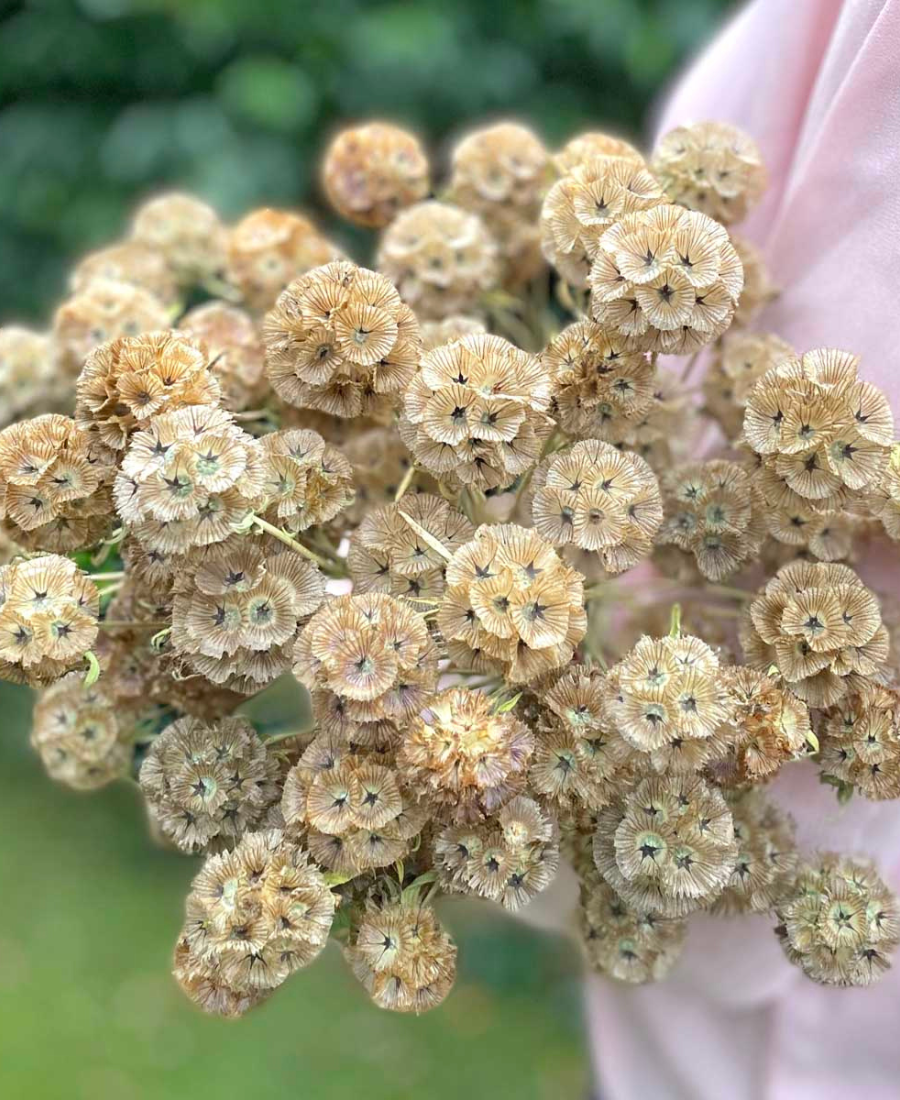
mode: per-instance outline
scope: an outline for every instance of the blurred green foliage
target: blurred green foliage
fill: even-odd
[[[0,7],[0,317],[40,322],[64,292],[66,273],[77,256],[120,235],[137,200],[171,184],[195,190],[232,218],[258,205],[317,206],[316,166],[329,133],[346,120],[382,115],[410,125],[428,139],[438,158],[452,137],[481,119],[512,114],[527,120],[553,144],[589,126],[639,136],[649,105],[678,64],[702,43],[729,0],[314,0],[29,0]]]

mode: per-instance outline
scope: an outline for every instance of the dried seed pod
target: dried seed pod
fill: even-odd
[[[503,280],[506,285],[519,285],[533,278],[543,266],[537,222],[543,197],[551,175],[549,155],[541,140],[529,129],[517,123],[505,122],[474,131],[458,143],[453,150],[448,196],[453,203],[479,215],[497,243],[503,268]]]
[[[185,334],[165,330],[118,338],[100,345],[88,357],[76,383],[76,422],[84,431],[96,431],[104,444],[115,450],[124,450],[132,433],[147,425],[152,418],[190,406],[218,406],[221,395],[219,384],[210,370],[208,349],[203,343]]]
[[[779,922],[776,932],[788,959],[814,981],[829,986],[865,986],[879,980],[891,965],[891,956],[900,940],[900,911],[897,899],[879,876],[872,862],[822,852],[801,865],[792,886],[777,904],[776,911]]]
[[[397,734],[384,728],[355,726],[347,721],[342,731],[329,721],[320,722],[321,731],[285,777],[281,812],[290,835],[304,835],[315,861],[335,874],[357,876],[394,863],[407,857],[431,815],[431,805],[397,766],[393,746]]]
[[[594,843],[594,860],[602,876],[629,905],[657,912],[665,917],[682,917],[693,911],[710,906],[728,884],[736,862],[738,851],[731,812],[720,792],[696,776],[663,776],[645,779],[598,815]]]
[[[497,713],[488,697],[482,693],[450,688],[429,699],[425,708],[406,728],[398,752],[398,767],[411,787],[420,791],[434,807],[441,820],[455,824],[477,821],[494,813],[514,795],[523,792],[528,762],[535,742],[529,728],[511,713]]]
[[[278,527],[297,533],[336,517],[353,500],[353,473],[350,463],[337,448],[329,445],[314,431],[297,429],[271,433],[261,438],[259,446],[264,474],[262,493],[264,504],[257,510],[262,517]]]
[[[89,254],[80,261],[73,271],[69,281],[71,292],[76,295],[86,291],[95,280],[123,283],[146,290],[167,307],[175,305],[179,296],[177,280],[164,254],[148,244],[135,240],[125,240]]]
[[[775,677],[751,668],[734,666],[723,669],[723,679],[729,694],[732,710],[729,730],[725,737],[725,753],[708,764],[708,769],[718,785],[725,788],[764,782],[773,776],[786,762],[800,758],[805,754],[811,741],[811,726],[808,707]]]
[[[295,280],[284,290],[264,321],[267,373],[275,392],[288,404],[347,418],[389,410],[396,395],[402,392],[416,373],[421,347],[417,319],[385,276],[347,262],[334,262]]]
[[[570,325],[551,341],[541,356],[541,363],[554,380],[554,414],[564,432],[576,438],[594,438],[616,443],[635,442],[645,416],[652,408],[656,374],[647,355],[631,348],[627,339],[609,331],[589,320],[582,320]]]
[[[454,509],[441,497],[425,492],[367,513],[351,537],[347,562],[356,591],[376,591],[399,595],[424,596],[423,585],[427,586],[428,594],[440,595],[443,590],[443,567],[446,561],[405,519],[403,513],[440,542],[450,554],[474,536],[474,528],[466,517]]]
[[[78,667],[98,636],[99,592],[89,577],[67,558],[51,555],[44,555],[25,560],[19,559],[0,567],[0,679],[37,686],[53,684],[67,672]]]
[[[666,918],[646,908],[631,906],[594,872],[589,880],[582,883],[579,914],[582,942],[588,963],[595,971],[621,982],[639,984],[663,980],[680,956],[687,929],[686,920]]]
[[[458,549],[446,566],[446,588],[437,616],[437,623],[448,644],[459,643],[461,662],[486,660],[488,667],[500,669],[512,684],[531,681],[541,674],[568,663],[587,628],[583,600],[583,578],[575,570],[565,565],[550,545],[537,532],[509,524],[478,527],[472,540]]]
[[[794,821],[758,789],[735,794],[728,799],[734,822],[734,829],[738,850],[735,866],[727,886],[712,907],[713,914],[730,916],[739,913],[769,911],[791,886],[798,862]]]
[[[210,301],[186,313],[179,322],[179,330],[207,347],[209,354],[209,370],[218,383],[222,396],[223,407],[232,412],[254,409],[269,397],[269,387],[264,371],[264,347],[261,334],[250,315],[241,309],[222,301]]]
[[[200,973],[222,984],[225,989],[256,999],[258,994],[278,988],[293,972],[310,964],[324,949],[332,923],[337,899],[304,849],[289,842],[278,829],[246,833],[233,851],[209,856],[193,882],[186,904],[186,921],[181,938],[183,944],[178,969],[189,975]],[[220,1012],[215,999],[201,998],[201,1006]]]
[[[52,779],[76,790],[95,790],[127,774],[132,760],[132,723],[134,712],[116,706],[103,681],[87,688],[81,675],[72,673],[39,694],[33,710],[31,743]]]
[[[260,313],[271,308],[279,295],[291,281],[316,268],[344,258],[342,250],[323,236],[307,217],[294,212],[264,208],[250,212],[229,231],[227,241],[226,279],[237,288],[248,308]]]
[[[736,463],[723,460],[712,460],[676,466],[663,477],[662,484],[665,517],[656,540],[663,545],[674,545],[693,555],[699,570],[708,580],[718,582],[733,574],[743,566],[757,559],[766,535],[766,525],[762,496],[745,471]]]
[[[508,802],[496,815],[480,824],[458,824],[444,827],[434,838],[434,862],[442,888],[446,891],[486,898],[511,911],[521,908],[552,882],[558,868],[559,856],[558,830],[553,820],[533,799],[520,795]]]
[[[600,157],[612,160],[625,160],[646,167],[643,155],[634,147],[620,138],[600,132],[588,132],[574,136],[553,159],[554,165],[560,175],[567,175],[583,164]]]
[[[350,939],[344,954],[355,976],[378,1007],[392,1011],[420,1014],[438,1006],[450,992],[456,977],[456,946],[439,921],[433,909],[415,897],[408,900],[370,900],[358,922],[351,926]]]
[[[635,349],[673,354],[688,354],[719,338],[731,322],[744,281],[740,261],[725,229],[705,215],[670,205],[657,205],[648,210],[629,214],[601,235],[590,275],[592,315],[597,322],[630,339]]]
[[[188,549],[219,543],[240,529],[261,498],[266,472],[260,445],[234,422],[230,414],[211,406],[191,406],[151,418],[147,427],[132,436],[114,486],[116,508],[123,521],[131,525],[133,534],[148,551],[185,553]]]
[[[716,348],[703,381],[703,393],[706,411],[716,419],[729,441],[740,435],[748,396],[756,383],[771,369],[794,355],[791,346],[773,334],[729,331]]]
[[[690,635],[656,638],[644,636],[624,659],[611,670],[606,682],[606,701],[609,716],[629,744],[647,756],[651,769],[661,773],[681,774],[697,771],[711,759],[717,758],[724,750],[722,727],[731,718],[731,704],[718,658],[706,643]]]
[[[850,353],[831,349],[818,349],[786,360],[764,374],[748,395],[742,435],[751,449],[762,458],[762,466],[821,514],[837,512],[848,502],[864,499],[864,495],[878,488],[888,465],[893,433],[893,415],[885,395],[876,386],[857,380],[858,358]]]
[[[851,786],[865,797],[876,801],[900,798],[900,696],[896,687],[889,687],[870,681],[861,681],[857,690],[830,708],[822,727],[820,764],[823,776]]]
[[[731,124],[716,122],[702,122],[673,129],[662,138],[653,155],[652,166],[671,202],[702,212],[724,225],[741,221],[763,192],[767,181],[765,168],[757,144],[746,134]]]
[[[872,676],[884,665],[889,649],[889,635],[882,622],[878,600],[851,568],[843,565],[797,561],[784,566],[753,601],[741,625],[741,642],[748,665],[762,669],[777,667],[790,689],[812,707],[828,707],[839,701],[859,676]]]
[[[0,517],[7,532],[23,548],[66,554],[94,545],[109,533],[114,515],[111,488],[115,468],[112,454],[93,437],[79,430],[72,419],[55,414],[47,414],[9,426],[0,433]]]
[[[194,718],[183,718],[166,727],[153,741],[140,769],[139,780],[150,813],[165,835],[181,850],[189,853],[203,850],[211,846],[231,846],[246,832],[259,827],[268,807],[280,799],[280,790],[277,784],[277,765],[246,718],[233,717],[209,724]]]
[[[330,601],[315,614],[300,636],[294,652],[294,673],[309,689],[327,692],[341,700],[347,717],[351,722],[372,722],[384,719],[407,721],[419,710],[437,682],[437,656],[425,620],[398,600],[388,595],[373,593],[343,596]]]
[[[181,286],[189,288],[221,272],[224,265],[224,254],[226,231],[214,209],[194,196],[180,193],[167,193],[159,196],[143,204],[136,213],[132,226],[132,236],[134,240],[150,248],[163,257],[170,271]]]
[[[392,221],[402,209],[424,198],[430,190],[429,165],[425,152],[415,136],[391,124],[380,122],[373,122],[344,130],[334,138],[325,154],[322,170],[322,183],[329,202],[340,215],[350,221],[367,227],[382,228]]]
[[[420,465],[440,479],[484,490],[508,486],[538,460],[542,446],[554,426],[546,411],[550,402],[551,384],[538,359],[495,335],[469,335],[427,353],[404,395],[404,410],[400,425],[400,435]]]
[[[662,189],[643,163],[632,159],[600,156],[585,160],[555,183],[546,196],[540,214],[541,243],[546,259],[570,285],[586,288],[601,236],[612,226],[632,214],[648,210],[666,202]]]
[[[579,442],[548,457],[536,469],[532,479],[532,515],[535,529],[555,546],[573,545],[598,554],[606,572],[616,574],[633,567],[649,554],[663,516],[658,483],[648,464],[636,454],[619,451],[609,444],[593,439]]]
[[[828,562],[848,558],[852,553],[855,537],[865,530],[865,503],[864,499],[848,500],[839,512],[831,510],[838,501],[829,499],[824,510],[820,501],[807,499],[795,492],[770,464],[757,466],[752,475],[755,489],[761,494],[765,521],[769,534],[779,543],[799,554],[802,550],[806,555]],[[759,463],[760,456],[751,456]]]
[[[582,809],[595,811],[610,803],[624,784],[630,782],[639,755],[625,739],[609,715],[606,704],[607,676],[598,670],[574,666],[556,677],[555,682],[541,691],[535,723],[535,749],[529,772],[529,783],[532,791],[563,812],[577,812]]]
[[[55,369],[54,352],[50,336],[16,325],[0,326],[0,429],[28,416],[50,411],[54,405],[58,382]]]
[[[173,651],[192,673],[198,673],[217,684],[245,694],[255,693],[290,668],[292,650],[299,630],[322,604],[325,594],[324,578],[312,563],[297,553],[244,539],[225,544],[218,555],[193,561],[189,557],[182,566],[173,603],[171,641]]]
[[[146,289],[122,282],[98,279],[91,281],[86,287],[63,302],[54,314],[52,338],[56,370],[61,379],[74,381],[79,375],[87,358],[94,349],[122,337],[134,337],[141,333],[164,330],[169,322],[169,314],[163,303]]]
[[[173,975],[180,988],[191,1001],[208,1014],[229,1019],[241,1017],[252,1008],[263,1002],[270,994],[271,990],[238,991],[229,986],[222,977],[222,966],[217,960],[210,957],[198,958],[191,953],[187,937],[183,936],[176,946],[173,962]]]
[[[398,288],[401,295],[421,319],[442,320],[453,314],[480,312],[483,294],[497,285],[499,274],[497,244],[478,216],[451,204],[431,200],[411,207],[396,218],[382,235],[376,262],[378,269]]]

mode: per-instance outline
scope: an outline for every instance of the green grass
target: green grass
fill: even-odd
[[[567,945],[467,903],[446,903],[443,914],[460,944],[460,977],[442,1009],[418,1019],[390,1015],[370,1006],[333,944],[309,970],[297,974],[265,1005],[239,1023],[205,1018],[184,999],[169,975],[169,957],[196,862],[154,847],[148,838],[137,793],[122,784],[94,795],[79,795],[51,784],[27,744],[30,693],[4,685],[0,686],[2,797],[0,801],[0,1035],[0,1097],[81,1100],[226,1100],[232,1097],[391,1100],[476,1100],[493,1095],[528,1100],[581,1099],[588,1087],[587,1058],[583,1047],[577,958]]]

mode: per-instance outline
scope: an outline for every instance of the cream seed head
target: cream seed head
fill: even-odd
[[[249,309],[260,314],[272,307],[282,290],[295,279],[313,269],[344,258],[340,248],[325,238],[308,218],[298,213],[267,208],[251,211],[228,231],[225,274],[230,284],[235,286]]]
[[[361,126],[348,128],[334,138],[325,154],[322,170],[322,183],[329,202],[341,216],[354,223],[371,228],[381,228],[389,224],[402,209],[424,198],[430,190],[429,165],[425,152],[415,136],[389,123],[373,122]]]
[[[456,945],[441,925],[433,909],[416,899],[410,902],[370,901],[357,924],[351,928],[350,941],[344,953],[354,975],[362,984],[372,1001],[379,1007],[390,1011],[419,1014],[438,1006],[451,991],[456,975]]]
[[[682,917],[713,902],[727,886],[736,863],[738,849],[731,812],[720,792],[696,776],[663,776],[645,779],[598,815],[594,843],[594,860],[601,875],[628,904],[652,910],[668,918]]]
[[[552,386],[538,359],[496,335],[471,335],[437,348],[422,357],[420,370],[411,380],[403,397],[403,412],[399,428],[401,437],[418,462],[436,478],[483,490],[505,488],[540,458],[541,448],[552,432],[553,423],[548,414]]]
[[[762,467],[822,514],[837,512],[848,503],[858,501],[879,487],[889,464],[894,425],[892,412],[885,396],[877,387],[858,379],[858,358],[850,353],[832,349],[819,349],[783,361],[762,376],[747,396],[743,430],[744,441],[761,459]]]
[[[263,323],[267,375],[276,393],[288,404],[346,418],[375,414],[389,408],[415,375],[421,348],[417,319],[387,277],[343,260],[325,265],[293,281],[282,293]]]
[[[132,434],[160,415],[191,406],[218,406],[222,394],[218,382],[210,370],[209,350],[204,343],[186,334],[162,330],[111,340],[96,348],[88,357],[76,383],[76,422],[84,431],[95,431],[105,445],[115,450],[124,450]]]
[[[797,562],[784,566],[750,605],[741,626],[741,642],[748,665],[763,670],[775,666],[793,692],[812,707],[829,707],[840,700],[857,677],[877,674],[889,654],[889,634],[882,623],[879,602],[851,568],[838,564]]]
[[[114,456],[93,436],[80,430],[73,419],[56,414],[49,414],[12,424],[0,433],[0,517],[6,530],[22,548],[68,554],[94,545],[109,533],[114,515],[111,487],[115,471]]]
[[[397,287],[401,295],[421,319],[440,320],[458,313],[479,313],[484,295],[497,285],[500,273],[496,242],[478,215],[449,203],[430,200],[411,207],[398,216],[383,233],[376,261],[378,269]]]
[[[665,518],[657,536],[659,544],[676,546],[682,551],[692,554],[699,570],[710,581],[719,582],[757,559],[766,535],[766,521],[762,495],[746,472],[736,463],[723,460],[712,460],[676,466],[663,477],[662,487]]]
[[[152,249],[163,257],[170,272],[182,287],[191,287],[221,272],[224,265],[224,252],[226,232],[215,210],[207,204],[193,196],[181,193],[169,193],[157,197],[145,203],[137,212],[132,225],[132,240]]]
[[[79,791],[95,790],[125,776],[130,769],[133,752],[132,741],[134,712],[118,707],[103,682],[86,687],[82,676],[72,672],[39,694],[35,705],[32,719],[31,742],[51,779]]]
[[[308,965],[323,951],[332,923],[337,900],[304,849],[292,843],[278,829],[246,833],[234,850],[209,856],[194,880],[186,904],[186,919],[176,964],[183,977],[203,977],[253,1001],[282,984],[293,972]],[[210,1007],[216,1012],[218,1001],[213,996]],[[202,1003],[207,998],[202,995],[193,997]]]
[[[592,265],[597,253],[600,239],[608,229],[630,215],[648,210],[665,202],[665,197],[658,183],[642,163],[626,158],[610,158],[601,156],[584,161],[555,183],[546,196],[540,213],[541,242],[546,259],[569,284],[576,287],[588,287]]]
[[[522,683],[568,663],[587,629],[583,604],[583,577],[564,564],[551,545],[535,531],[510,524],[478,527],[474,538],[456,551],[446,568],[446,587],[437,616],[437,624],[446,643],[456,643],[474,659],[484,658],[488,666],[501,670],[511,683]]]
[[[582,944],[588,963],[593,970],[623,983],[641,984],[663,980],[680,956],[688,925],[683,919],[662,917],[651,909],[629,905],[617,892],[595,873],[587,880],[582,882],[579,912]]]
[[[208,724],[194,718],[183,718],[166,727],[154,740],[140,770],[139,781],[150,812],[166,836],[182,851],[194,852],[221,845],[230,847],[247,831],[258,827],[268,807],[280,798],[277,782],[277,766],[247,719],[235,717]]]
[[[551,341],[541,355],[541,365],[549,372],[555,383],[553,413],[563,431],[575,438],[594,438],[617,444],[636,442],[644,420],[653,404],[657,376],[648,356],[632,348],[627,338],[612,332],[589,320],[582,320],[570,325]]]
[[[52,685],[67,672],[80,666],[86,653],[93,647],[98,632],[99,592],[87,575],[70,559],[55,555],[42,555],[26,559],[15,559],[0,569],[0,678],[34,686]]]
[[[880,877],[871,861],[848,858],[826,851],[801,864],[792,885],[778,902],[776,912],[779,922],[776,933],[790,962],[800,967],[808,977],[820,984],[834,986],[865,986],[879,980],[891,965],[891,957],[900,939],[900,914],[897,899]]]
[[[663,203],[624,217],[601,236],[589,277],[592,315],[597,322],[629,339],[636,349],[671,354],[690,354],[719,338],[731,323],[743,284],[742,266],[726,230],[706,215]]]
[[[732,125],[716,122],[702,122],[689,126],[678,127],[663,136],[654,153],[652,167],[670,201],[701,212],[726,225],[741,221],[766,187],[766,172],[758,146],[747,134]]]
[[[532,516],[535,528],[541,536],[556,546],[572,545],[598,555],[607,574],[618,574],[636,565],[649,554],[662,520],[662,507],[657,480],[647,463],[636,454],[619,451],[610,444],[594,439],[575,443],[572,447],[557,452],[537,467],[532,478]]]

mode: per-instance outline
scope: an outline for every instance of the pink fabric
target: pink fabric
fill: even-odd
[[[667,100],[658,131],[706,118],[734,122],[760,143],[772,179],[766,197],[738,232],[760,245],[783,292],[755,327],[778,333],[801,351],[820,346],[843,347],[862,355],[861,374],[883,388],[900,414],[900,304],[895,283],[900,272],[900,0],[755,0],[726,29]],[[846,991],[817,988],[785,963],[766,917],[727,922],[699,916],[692,920],[686,952],[667,983],[629,990],[596,977],[589,979],[587,998],[594,1059],[602,1100],[848,1100],[895,1100],[900,1094],[900,962],[875,989]],[[858,798],[839,810],[831,791],[818,784],[815,768],[796,766],[781,777],[772,789],[797,819],[803,843],[871,854],[892,886],[900,889],[900,805],[870,803]],[[900,560],[895,547],[888,558],[863,564],[863,574],[884,593],[900,589]]]

